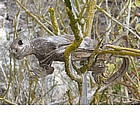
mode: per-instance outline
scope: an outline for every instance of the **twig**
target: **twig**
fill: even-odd
[[[136,99],[128,97],[122,95],[110,93],[106,93],[106,95],[114,96],[124,98],[131,100],[140,102],[140,100],[138,99]]]
[[[55,35],[47,28],[46,27],[43,23],[39,21],[37,17],[34,15],[25,7],[17,0],[15,0],[18,5],[30,16],[40,25],[43,29],[51,35]]]
[[[86,71],[83,75],[83,82],[82,91],[81,104],[84,105],[88,105],[87,92],[87,73]]]
[[[8,80],[4,70],[2,66],[2,62],[0,60],[0,67],[5,78],[6,86],[8,85]]]
[[[0,96],[0,100],[4,101],[5,102],[10,105],[16,105],[16,103],[14,103],[4,98],[1,98]]]
[[[126,18],[126,26],[129,27],[130,23],[129,24],[130,20],[130,18],[131,14],[130,16],[131,10],[131,4],[132,6],[131,0],[129,0],[128,11],[128,16]],[[129,30],[127,30],[127,35],[129,32]]]
[[[59,31],[60,33],[59,29],[56,17],[54,10],[51,6],[48,11],[49,11],[50,15],[50,17],[53,29],[54,29],[54,33],[55,35],[59,35],[60,34]]]
[[[128,30],[129,31],[139,39],[140,39],[140,36],[128,27],[125,25],[124,25],[117,20],[106,12],[104,9],[97,5],[96,4],[96,8],[102,12],[109,18],[116,23],[122,27]]]

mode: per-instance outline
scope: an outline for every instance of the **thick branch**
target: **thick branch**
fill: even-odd
[[[90,0],[89,4],[88,5],[87,13],[86,24],[86,29],[84,35],[84,37],[89,36],[87,37],[91,38],[91,34],[92,26],[94,15],[94,9],[96,5],[96,1],[94,0]]]

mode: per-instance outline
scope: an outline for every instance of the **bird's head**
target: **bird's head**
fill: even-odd
[[[23,59],[24,57],[29,55],[32,54],[32,48],[31,50],[29,41],[26,40],[25,42],[24,40],[20,38],[16,38],[12,43],[10,46],[10,53],[17,59]]]

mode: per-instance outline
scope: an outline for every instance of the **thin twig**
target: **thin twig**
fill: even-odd
[[[46,27],[43,23],[39,21],[37,17],[34,15],[25,7],[17,0],[15,0],[20,7],[30,16],[42,27],[45,31],[51,35],[55,35],[47,28]]]
[[[107,13],[104,9],[97,5],[96,4],[96,8],[102,12],[109,18],[116,23],[122,27],[128,30],[129,31],[139,39],[140,39],[140,36],[128,27],[125,25],[124,25],[113,17]]]

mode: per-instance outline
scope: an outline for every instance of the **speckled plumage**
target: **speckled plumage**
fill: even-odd
[[[18,38],[14,40],[10,47],[10,51],[14,56],[17,59],[21,59],[25,57],[26,56],[33,54],[36,56],[39,62],[41,69],[40,69],[37,71],[36,69],[35,76],[40,77],[44,77],[45,74],[48,75],[53,73],[54,69],[51,65],[53,61],[64,61],[64,52],[67,46],[73,42],[74,41],[74,37],[71,35],[63,35],[59,36],[52,36],[45,38],[39,38],[31,40],[32,41],[27,40],[25,41],[24,39]],[[72,55],[72,61],[83,61],[88,60],[88,59],[93,51],[95,46],[96,46],[97,42],[95,42],[91,39],[87,37],[85,38],[84,38],[81,44],[77,50]],[[93,76],[98,76],[96,75],[100,74],[104,73],[106,67],[104,61],[109,58],[103,58],[103,56],[99,55],[96,56],[96,60],[91,66],[91,68],[89,68],[89,71],[92,71]],[[107,84],[113,82],[117,79],[123,76],[127,70],[129,65],[129,59],[127,58],[123,58],[123,62],[121,66],[112,76],[105,80],[105,84],[106,82]],[[124,35],[118,39],[119,41],[126,35]],[[40,76],[41,71],[43,74],[43,76]]]
[[[39,38],[31,40],[31,41],[18,38],[14,40],[10,47],[10,51],[14,56],[17,59],[21,59],[29,55],[34,54],[37,58],[41,67],[45,69],[46,69],[46,71],[47,75],[53,73],[54,68],[51,67],[52,62],[55,61],[64,61],[64,52],[67,46],[73,42],[74,38],[72,35],[63,35],[59,36],[52,36],[45,38]],[[81,50],[83,50],[83,53],[84,55],[80,54],[79,55],[80,59],[82,59],[82,57],[87,59],[90,56],[89,53],[91,54],[91,53],[94,49],[95,45],[91,39],[87,38],[85,38],[78,49]],[[74,55],[72,59],[73,60],[79,61]],[[87,48],[87,52],[85,51]],[[86,57],[86,53],[87,55]]]

